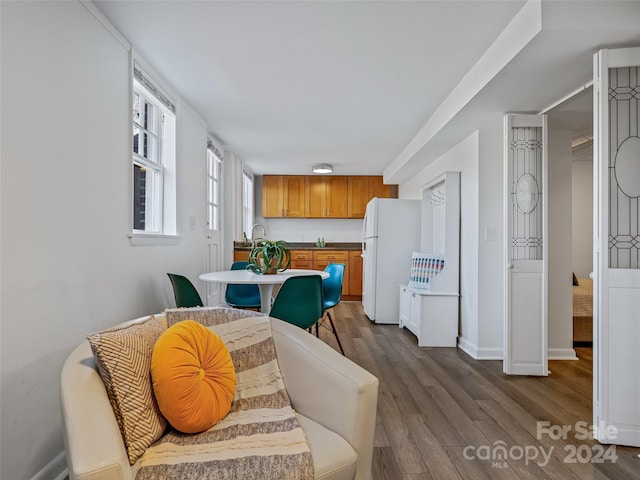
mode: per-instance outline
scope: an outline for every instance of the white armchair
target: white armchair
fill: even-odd
[[[271,319],[273,336],[279,364],[292,405],[310,444],[316,480],[370,480],[378,389],[378,379],[304,330],[277,319]],[[134,480],[138,464],[130,466],[125,447],[102,380],[96,370],[93,356],[89,343],[85,340],[70,354],[63,367],[61,379],[61,402],[65,445],[70,480]]]

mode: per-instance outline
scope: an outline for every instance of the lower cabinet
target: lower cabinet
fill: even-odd
[[[419,301],[415,292],[408,289],[409,288],[401,284],[400,288],[399,303],[399,324],[400,328],[405,327],[417,336],[419,335]]]
[[[458,327],[459,296],[455,294],[434,294],[413,289],[405,285],[400,285],[399,306],[399,328],[406,327],[418,338],[418,346],[425,347],[455,347],[457,343]]]
[[[362,296],[363,272],[363,260],[361,250],[349,251],[349,275],[348,279],[349,283],[349,295],[356,296]]]
[[[290,250],[291,257],[291,261],[290,268],[295,269],[313,269],[312,260],[312,250]]]
[[[360,250],[338,250],[328,249],[316,250],[290,249],[291,257],[290,268],[295,269],[323,270],[329,263],[341,263],[345,264],[342,294],[348,300],[359,300],[362,294],[362,259]],[[234,261],[247,260],[249,255],[249,250],[234,250]]]
[[[321,251],[319,250],[313,250],[313,270],[324,270],[327,265],[331,263],[340,263],[345,265],[345,270],[343,276],[343,282],[342,295],[345,296],[350,294],[349,289],[349,264],[348,251],[332,250]]]
[[[247,261],[249,257],[250,251],[251,250],[234,250],[234,261]]]

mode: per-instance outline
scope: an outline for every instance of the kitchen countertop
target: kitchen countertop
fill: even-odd
[[[324,247],[317,247],[315,242],[286,242],[289,249],[298,250],[355,250],[360,251],[363,245],[359,242],[327,242]],[[234,244],[234,250],[249,250],[252,248],[243,242],[236,241]]]

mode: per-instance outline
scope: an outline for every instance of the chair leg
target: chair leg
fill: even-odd
[[[319,327],[324,323],[325,317],[327,312],[325,311],[322,316],[314,325],[315,325],[315,329],[316,337],[319,338]],[[313,328],[313,327],[314,326],[310,327]]]
[[[327,315],[329,319],[332,329],[342,354],[345,355],[345,353],[338,335],[338,333],[335,327],[330,310],[327,310]]]

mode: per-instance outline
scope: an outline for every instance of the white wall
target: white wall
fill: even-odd
[[[272,239],[281,239],[290,242],[315,242],[318,237],[323,237],[327,243],[332,242],[361,242],[362,238],[362,219],[279,219],[275,218],[265,219],[261,218],[257,220],[266,227],[268,237]]]
[[[548,134],[548,206],[548,337],[549,359],[575,358],[573,347],[572,294],[572,193],[570,188],[572,180],[572,154],[571,150],[572,132],[568,130],[550,129]]]
[[[288,242],[315,242],[318,237],[324,237],[325,242],[361,242],[363,219],[315,219],[293,218],[271,218],[265,219],[262,215],[262,176],[256,175],[254,179],[255,191],[255,222],[265,226],[268,238],[276,240],[284,240]],[[246,232],[249,237],[250,232]]]
[[[202,174],[204,170],[206,127],[194,112],[177,99],[178,229],[182,238],[178,246],[131,246],[126,234],[131,230],[130,96],[129,53],[80,2],[1,2],[1,231],[0,261],[2,266],[1,299],[1,478],[9,480],[55,477],[64,463],[59,402],[59,382],[62,363],[69,352],[91,332],[127,319],[160,311],[175,304],[166,272],[175,270],[195,280],[205,265],[205,187]],[[196,230],[188,230],[188,218],[192,215],[197,219]]]
[[[486,359],[503,359],[504,303],[504,267],[503,198],[503,116],[497,113],[492,121],[487,121],[479,131],[479,193],[478,200],[479,216],[478,229],[475,233],[479,236],[478,267],[478,351],[477,358]],[[487,230],[496,232],[495,240],[487,239]]]
[[[478,220],[478,132],[475,132],[448,152],[427,166],[409,181],[399,185],[399,197],[407,199],[422,199],[423,186],[446,171],[461,171],[461,249],[460,258],[461,280],[460,335],[459,341],[461,347],[474,356],[477,356],[478,341]]]
[[[572,210],[573,270],[578,277],[588,277],[593,270],[593,161],[572,161]]]

